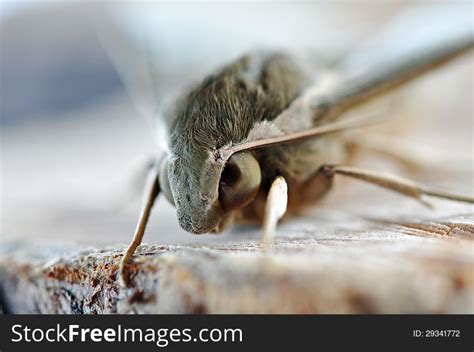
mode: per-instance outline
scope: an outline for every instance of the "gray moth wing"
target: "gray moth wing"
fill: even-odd
[[[364,42],[357,48],[340,59],[331,69],[316,76],[314,83],[309,87],[284,111],[276,118],[271,121],[263,121],[256,124],[245,141],[223,153],[229,155],[237,151],[286,143],[344,129],[344,124],[336,123],[332,129],[331,124],[346,117],[344,113],[381,95],[391,91],[444,64],[474,47],[474,29],[469,5],[457,4],[446,5],[439,4],[431,7],[419,6],[395,16],[393,21],[371,39]],[[353,128],[355,124],[349,123],[347,128]]]

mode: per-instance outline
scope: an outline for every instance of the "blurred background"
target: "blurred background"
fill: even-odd
[[[413,1],[365,2],[361,1],[268,3],[212,3],[23,1],[1,1],[0,11],[1,215],[0,237],[7,239],[103,245],[129,242],[140,206],[141,189],[134,198],[131,180],[140,162],[157,148],[151,120],[161,102],[184,85],[194,81],[213,68],[254,48],[277,48],[316,58],[323,65],[356,46],[404,9],[418,4]],[[473,55],[467,55],[452,64],[422,79],[391,98],[397,108],[389,111],[393,118],[411,122],[403,130],[405,140],[456,158],[447,159],[447,168],[458,162],[464,171],[457,175],[423,175],[418,178],[454,191],[472,193],[473,117]],[[395,218],[415,211],[424,216],[466,211],[466,205],[457,205],[434,213],[398,196],[356,183],[357,187],[334,192],[322,205],[335,211],[361,212],[361,203],[367,214],[377,213],[382,202]],[[161,198],[155,207],[145,241],[151,243],[177,243],[202,241],[203,237],[191,236],[180,229],[175,218],[174,209]],[[452,3],[472,13],[472,2]],[[367,190],[374,202],[358,196]],[[214,241],[227,241],[233,233],[222,236]],[[352,202],[339,202],[341,195]]]

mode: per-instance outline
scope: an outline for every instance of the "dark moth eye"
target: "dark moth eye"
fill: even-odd
[[[174,199],[171,190],[169,182],[168,171],[168,159],[165,159],[161,164],[159,179],[161,191],[163,192],[166,198],[170,203],[174,205]]]
[[[227,162],[221,176],[219,188],[219,199],[222,206],[225,210],[234,210],[242,208],[252,201],[257,194],[261,181],[261,172],[260,167],[256,159],[249,153],[236,153]]]

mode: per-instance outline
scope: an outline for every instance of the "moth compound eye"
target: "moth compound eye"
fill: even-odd
[[[222,206],[225,210],[234,210],[242,208],[251,202],[257,194],[261,181],[261,172],[259,164],[253,155],[249,153],[236,153],[228,161],[222,173],[219,188],[219,199]]]
[[[161,191],[163,192],[167,200],[173,205],[174,205],[174,199],[171,190],[169,182],[168,171],[168,161],[166,158],[161,164],[160,174],[159,179]]]

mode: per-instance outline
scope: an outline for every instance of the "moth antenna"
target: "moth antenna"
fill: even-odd
[[[325,135],[352,129],[366,127],[379,123],[383,120],[374,118],[373,114],[372,114],[361,117],[357,117],[330,123],[303,131],[291,133],[281,136],[259,139],[242,143],[228,147],[222,148],[221,151],[227,158],[233,154],[245,150],[254,149],[281,145]]]
[[[126,251],[120,263],[119,268],[120,282],[122,286],[127,286],[128,282],[128,276],[127,278],[125,267],[129,260],[131,258],[142,241],[148,221],[152,207],[156,199],[160,192],[159,176],[158,165],[154,165],[149,171],[146,184],[142,209],[141,209],[138,222],[135,230],[133,239]]]
[[[286,213],[288,198],[288,187],[286,181],[282,176],[278,176],[273,182],[269,190],[265,206],[265,212],[263,221],[262,244],[264,250],[268,250],[274,242],[274,238],[278,221]]]

